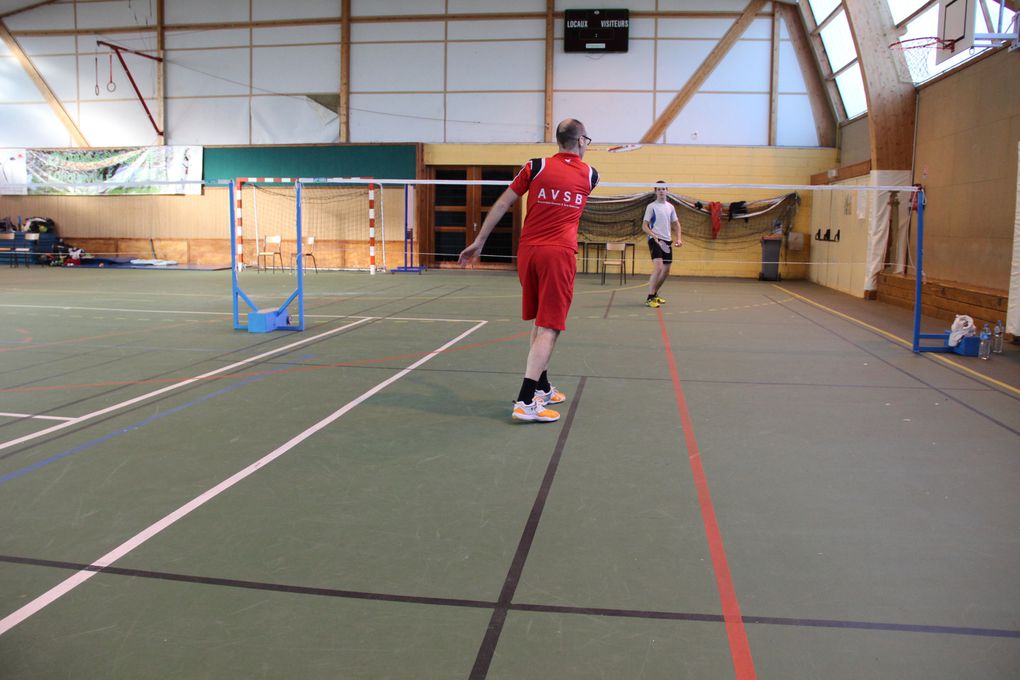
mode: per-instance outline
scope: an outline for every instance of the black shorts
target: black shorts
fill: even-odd
[[[672,262],[673,249],[675,246],[670,245],[670,249],[669,252],[664,252],[658,239],[653,238],[649,238],[648,243],[651,256],[651,259],[661,259],[664,264],[671,264]]]

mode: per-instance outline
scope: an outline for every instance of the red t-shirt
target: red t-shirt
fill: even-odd
[[[520,246],[555,245],[567,247],[576,253],[578,224],[589,194],[598,183],[598,172],[588,165],[575,153],[562,152],[544,159],[532,159],[521,168],[510,187],[519,197],[528,192],[527,211],[519,242]]]

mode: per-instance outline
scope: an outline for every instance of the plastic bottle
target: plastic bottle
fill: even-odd
[[[979,336],[980,342],[978,355],[980,359],[985,360],[989,359],[991,344],[991,337],[988,324],[986,322]]]
[[[998,320],[993,330],[991,353],[1002,354],[1003,352],[1004,335],[1005,333],[1003,324],[1001,320]]]

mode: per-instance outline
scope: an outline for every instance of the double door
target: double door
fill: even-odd
[[[507,185],[429,184],[429,207],[432,241],[431,256],[433,267],[455,266],[459,253],[476,237],[487,214],[500,195],[505,191]],[[520,228],[520,200],[500,220],[486,242],[480,262],[488,268],[499,269],[513,269],[517,266],[515,258]],[[483,180],[510,182],[518,170],[514,167],[474,166],[436,166],[428,168],[431,179],[459,182]]]

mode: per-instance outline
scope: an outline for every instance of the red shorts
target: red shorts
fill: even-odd
[[[566,330],[566,319],[571,304],[576,270],[576,255],[571,249],[559,246],[521,246],[518,251],[518,273],[522,288],[522,320],[535,320],[535,325],[560,331]]]

